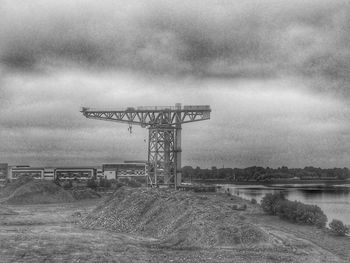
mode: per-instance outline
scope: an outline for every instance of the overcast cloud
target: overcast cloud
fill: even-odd
[[[341,0],[247,1],[208,0],[204,1],[118,1],[106,0],[100,3],[88,0],[70,1],[35,0],[31,1],[0,0],[0,140],[1,146],[0,161],[16,164],[49,165],[98,164],[129,159],[145,159],[147,130],[135,127],[133,135],[128,134],[126,125],[84,119],[79,111],[79,106],[118,107],[137,105],[172,105],[177,102],[185,104],[210,104],[213,110],[212,120],[183,126],[183,163],[187,165],[240,167],[249,165],[302,167],[308,165],[325,167],[348,166],[349,154],[350,47],[350,2]]]

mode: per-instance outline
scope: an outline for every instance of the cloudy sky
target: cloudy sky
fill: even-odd
[[[350,167],[350,1],[336,0],[248,0],[244,1],[212,0],[172,1],[164,0],[124,1],[60,0],[0,0],[0,161],[12,164],[48,165],[84,165],[146,159],[147,130],[140,127],[134,127],[133,134],[129,134],[127,125],[86,119],[79,111],[81,106],[117,108],[138,105],[210,104],[212,109],[211,120],[183,125],[183,164],[204,167],[245,167],[254,165],[276,167],[284,165],[291,167],[315,166],[320,167]]]

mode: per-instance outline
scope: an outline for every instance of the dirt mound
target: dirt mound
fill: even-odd
[[[101,196],[100,194],[95,191],[91,189],[87,188],[88,189],[73,189],[72,192],[73,197],[77,200],[87,199],[91,199],[100,198]]]
[[[72,194],[66,191],[62,188],[54,183],[50,181],[30,180],[16,188],[7,198],[5,202],[9,204],[36,204],[53,203],[70,202],[74,201]]]
[[[6,197],[12,194],[16,189],[29,182],[35,180],[31,177],[27,176],[25,176],[18,178],[18,179],[8,183],[1,189],[0,193],[0,197]]]
[[[225,246],[234,246],[245,247],[251,245],[255,246],[260,244],[269,245],[269,235],[259,228],[244,222],[240,215],[241,211],[235,211],[231,208],[233,201],[222,195],[208,196],[200,194],[161,189],[151,189],[143,188],[133,189],[122,187],[117,191],[107,200],[93,211],[85,218],[82,221],[83,226],[89,228],[103,228],[120,232],[135,233],[150,237],[159,238],[161,246],[184,247]]]

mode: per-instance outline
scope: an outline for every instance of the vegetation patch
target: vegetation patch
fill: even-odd
[[[347,225],[343,224],[343,222],[339,220],[335,219],[333,219],[329,224],[329,226],[332,232],[338,235],[343,236],[344,236],[350,233],[350,227]]]
[[[297,223],[302,223],[316,226],[321,228],[325,227],[327,222],[327,218],[321,208],[315,205],[308,205],[298,201],[291,201],[286,199],[282,193],[276,193],[274,194],[266,194],[262,200],[261,203],[262,208],[266,213],[279,216],[281,219],[285,219]]]

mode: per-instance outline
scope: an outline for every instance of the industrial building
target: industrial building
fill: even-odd
[[[9,180],[15,180],[20,177],[25,176],[30,176],[36,179],[47,180],[62,180],[60,181],[72,180],[85,181],[91,179],[99,179],[103,178],[108,180],[117,179],[117,177],[125,177],[146,176],[146,162],[142,161],[127,161],[123,163],[105,164],[101,166],[91,166],[69,167],[31,167],[27,165],[10,166],[6,163],[0,163],[0,183]]]
[[[16,166],[14,167],[10,167],[9,170],[8,178],[11,180],[13,180],[23,176],[29,176],[34,178],[35,179],[44,179],[44,177],[45,169],[42,167],[38,167],[20,166]]]
[[[62,168],[58,168],[54,169],[54,179],[59,180],[81,180],[96,179],[97,173],[97,169],[94,167],[60,167]]]
[[[125,163],[107,164],[103,164],[102,166],[103,174],[103,178],[108,179],[108,180],[115,179],[123,177],[142,177],[146,176],[147,170],[146,163],[144,162],[134,162],[136,163],[128,162],[123,162]]]

